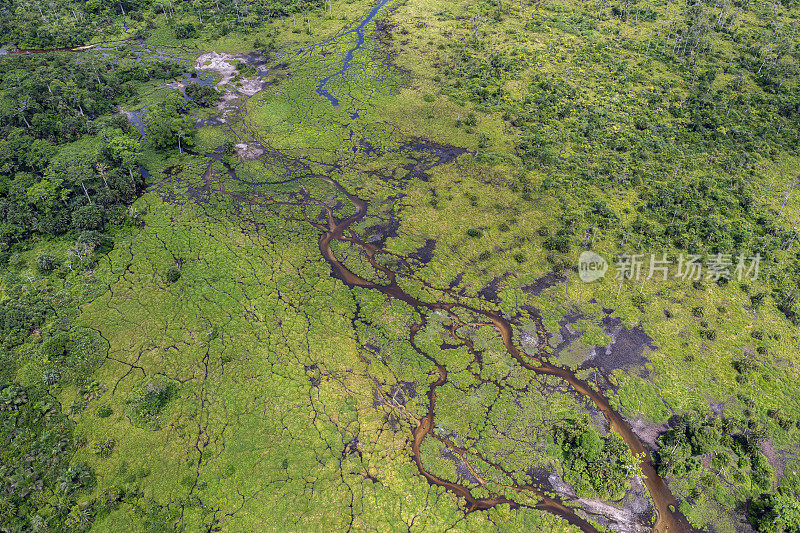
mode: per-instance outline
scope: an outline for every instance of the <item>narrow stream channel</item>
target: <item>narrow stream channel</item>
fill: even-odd
[[[358,26],[327,41],[314,45],[313,47],[321,46],[335,41],[353,33],[357,34],[357,41],[354,47],[350,48],[342,61],[342,66],[340,70],[322,79],[319,84],[316,90],[317,94],[326,98],[336,108],[339,104],[339,100],[330,93],[325,87],[328,82],[333,78],[345,74],[349,68],[354,56],[355,52],[361,48],[365,42],[365,28],[375,17],[378,13],[390,0],[381,0],[368,14],[361,22]]]

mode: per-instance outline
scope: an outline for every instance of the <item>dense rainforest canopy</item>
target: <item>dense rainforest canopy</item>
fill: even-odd
[[[93,0],[76,4],[65,0],[57,0],[46,3],[31,3],[18,0],[1,0],[0,5],[0,43],[12,43],[21,48],[68,48],[83,45],[98,36],[126,33],[130,36],[144,36],[148,27],[152,28],[154,13],[160,13],[173,22],[188,15],[196,16],[200,25],[205,20],[220,26],[223,34],[245,26],[249,27],[274,18],[305,12],[322,6],[325,0],[299,0],[213,1],[193,0],[173,1],[169,0],[147,1],[119,0],[112,2]],[[195,26],[192,22],[176,24],[180,37],[196,37]]]

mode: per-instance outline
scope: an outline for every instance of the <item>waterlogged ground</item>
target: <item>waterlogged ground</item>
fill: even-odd
[[[115,438],[114,454],[104,460],[84,449],[78,455],[98,470],[98,493],[119,485],[140,497],[95,526],[100,530],[142,530],[152,523],[179,524],[189,531],[477,530],[590,531],[609,525],[622,530],[689,530],[672,493],[654,471],[648,453],[673,410],[734,396],[730,375],[709,386],[707,374],[686,377],[666,354],[682,352],[668,326],[642,329],[627,299],[609,309],[564,274],[550,274],[535,242],[520,260],[519,244],[558,208],[556,199],[542,199],[537,218],[519,210],[491,180],[503,181],[503,167],[489,170],[474,158],[475,139],[460,132],[439,136],[441,115],[451,118],[460,111],[420,97],[426,87],[404,67],[390,1],[381,7],[360,5],[365,18],[314,42],[289,47],[272,58],[239,55],[229,48],[190,58],[200,70],[216,71],[215,84],[230,95],[203,119],[195,155],[148,162],[151,186],[135,207],[144,214],[142,229],[120,241],[98,270],[110,281],[110,290],[85,308],[81,321],[108,340],[108,360],[96,376],[109,390],[78,418],[80,434],[88,441]],[[552,436],[553,424],[584,413],[600,430],[617,432],[637,459],[629,490],[615,503],[578,497],[568,484]],[[129,399],[154,379],[171,383],[175,392],[153,426],[132,425]],[[233,58],[259,63],[257,76],[236,86],[229,67]],[[747,315],[731,311],[725,320],[746,328]],[[164,275],[171,265],[180,266],[181,278],[171,284]],[[219,149],[226,140],[236,144],[237,154],[224,157]],[[670,295],[676,304],[694,296],[676,287]],[[108,418],[93,416],[100,405],[114,410]],[[773,382],[775,394],[792,394]],[[683,379],[679,389],[665,384]]]
[[[583,404],[554,378],[535,380],[509,357],[492,333],[484,331],[479,366],[467,345],[447,334],[454,318],[440,311],[418,310],[368,288],[351,288],[331,275],[331,267],[320,254],[318,225],[326,223],[326,205],[342,218],[354,209],[328,182],[309,179],[257,186],[317,174],[333,177],[347,189],[369,200],[369,212],[353,229],[366,240],[380,244],[391,238],[410,252],[425,246],[425,239],[398,236],[407,184],[429,181],[428,171],[440,163],[454,165],[464,150],[416,142],[381,116],[381,102],[395,97],[403,79],[373,23],[363,44],[353,51],[346,70],[324,83],[338,106],[316,93],[321,79],[342,69],[342,58],[358,45],[358,32],[290,55],[274,71],[281,77],[248,99],[227,100],[226,124],[209,133],[209,149],[229,138],[257,149],[230,171],[221,160],[188,159],[159,178],[136,207],[147,214],[141,232],[111,253],[107,267],[117,280],[108,293],[87,308],[83,317],[109,341],[109,360],[97,377],[110,388],[103,401],[115,411],[106,419],[84,414],[80,426],[89,440],[105,434],[118,440],[113,457],[103,461],[98,491],[125,481],[139,485],[153,508],[193,529],[211,527],[233,530],[439,529],[508,526],[568,529],[567,522],[535,509],[536,494],[520,498],[530,508],[511,513],[507,504],[490,511],[467,515],[452,493],[422,477],[409,448],[412,431],[430,410],[426,394],[437,364],[447,365],[448,382],[437,390],[436,433],[439,439],[458,437],[458,445],[471,447],[478,441],[490,453],[514,454],[504,467],[527,479],[526,470],[538,465],[544,473],[550,453],[544,445],[551,423]],[[440,440],[426,439],[417,455],[427,473],[472,489],[475,498],[491,498],[502,487],[482,488],[475,467]],[[178,393],[161,417],[159,431],[134,427],[126,415],[126,399],[156,375],[175,383]],[[365,263],[359,250],[337,242],[333,248],[355,273],[380,282],[387,276]],[[141,517],[124,511],[111,515],[100,528],[135,528]],[[428,324],[414,339],[441,363],[416,353],[409,328],[421,319]],[[166,267],[179,263],[182,279],[170,285],[164,277]],[[208,54],[197,61],[213,70],[223,57]],[[423,253],[415,268],[432,260]]]

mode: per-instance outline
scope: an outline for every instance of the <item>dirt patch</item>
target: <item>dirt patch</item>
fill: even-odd
[[[262,63],[255,67],[257,74],[253,77],[247,78],[243,78],[237,83],[241,84],[235,87],[231,84],[233,79],[239,72],[236,67],[236,62],[239,61],[253,65],[260,62],[254,61],[253,55],[237,55],[213,51],[202,55],[197,58],[195,66],[196,70],[213,70],[220,74],[221,79],[214,87],[220,90],[224,90],[222,86],[226,86],[246,96],[252,96],[263,89],[265,82],[261,79],[267,70]]]
[[[558,475],[550,473],[547,479],[548,482],[553,491],[566,499],[573,499],[577,497],[574,489],[568,482],[563,481]]]
[[[530,331],[528,330],[520,329],[520,339],[523,349],[528,353],[536,353],[537,349],[539,345],[539,338],[535,330]]]
[[[610,530],[622,533],[643,533],[652,531],[652,525],[639,517],[632,509],[625,506],[621,509],[608,504],[600,500],[580,498],[575,501],[583,511],[600,524]],[[644,498],[639,499],[647,503]]]
[[[668,430],[669,426],[667,423],[655,424],[645,422],[640,416],[630,422],[632,429],[643,443],[647,444],[651,451],[657,450],[659,447],[656,442],[658,436]]]
[[[257,143],[241,143],[235,145],[236,150],[238,155],[241,160],[249,160],[256,159],[264,154],[264,148]]]
[[[590,518],[612,531],[632,533],[642,533],[652,531],[652,525],[653,509],[646,495],[646,489],[638,478],[632,480],[631,487],[619,503],[613,504],[596,499],[584,498],[577,498],[573,487],[554,474],[549,474],[548,483],[556,493],[566,500],[578,505],[581,511]]]
[[[214,118],[202,119],[197,119],[196,124],[198,127],[207,126],[220,126],[226,124],[225,118],[215,117]]]
[[[778,457],[778,452],[774,447],[771,441],[768,439],[760,442],[760,447],[761,451],[775,470],[776,474],[776,480],[779,482],[783,475],[784,468],[784,464],[781,458]]]
[[[238,99],[239,97],[235,92],[231,91],[224,91],[217,106],[217,109],[224,112],[229,105],[228,104],[233,101]],[[223,112],[223,122],[226,122],[225,118],[225,114]]]

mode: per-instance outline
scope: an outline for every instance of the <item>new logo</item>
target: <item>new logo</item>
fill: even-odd
[[[608,262],[600,255],[592,251],[583,251],[579,258],[578,268],[579,278],[584,282],[589,283],[598,280],[604,276],[608,269]]]

